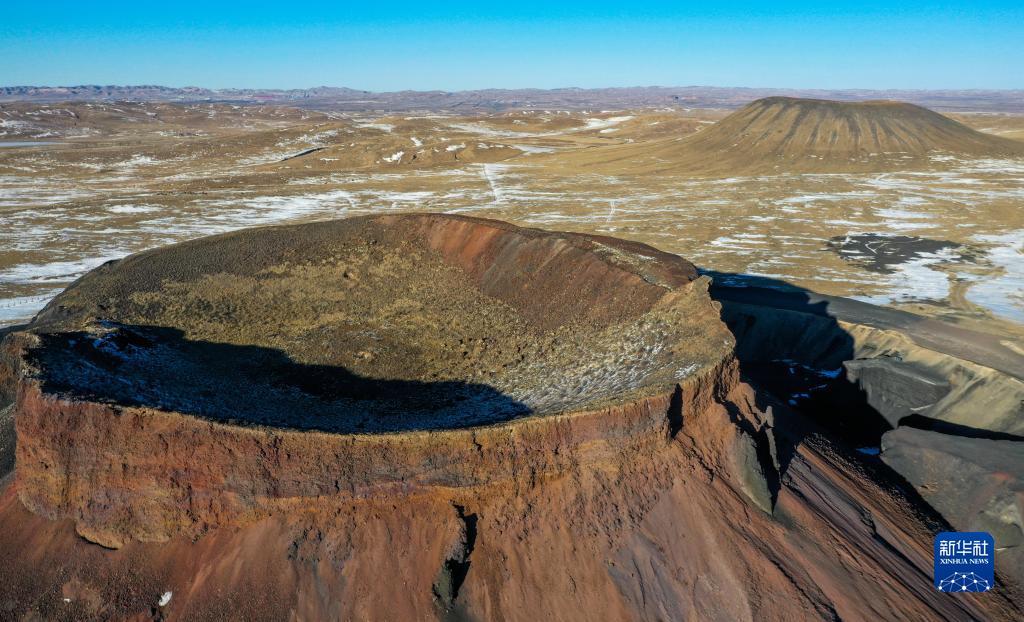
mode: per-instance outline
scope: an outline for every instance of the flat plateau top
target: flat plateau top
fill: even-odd
[[[41,313],[29,329],[42,339],[27,359],[46,391],[81,399],[175,411],[235,424],[360,433],[456,428],[492,424],[522,416],[589,410],[649,394],[663,394],[684,378],[718,363],[732,351],[730,338],[691,263],[640,244],[610,238],[524,229],[496,221],[441,215],[404,215],[371,217],[248,230],[158,249],[105,265],[76,282]]]

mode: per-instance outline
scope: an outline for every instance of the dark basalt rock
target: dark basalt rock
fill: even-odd
[[[907,364],[894,357],[880,357],[872,359],[861,359],[849,361],[844,364],[847,378],[863,390],[866,396],[866,402],[886,419],[892,427],[898,426],[904,417],[919,414],[927,414],[929,408],[950,392],[950,384],[944,379],[920,367]]]
[[[881,459],[908,480],[932,506],[959,531],[986,531],[994,536],[997,550],[1005,549],[997,559],[997,571],[1006,573],[1018,581],[1024,580],[1024,493],[1024,442],[961,437],[903,426],[885,434],[882,439]]]

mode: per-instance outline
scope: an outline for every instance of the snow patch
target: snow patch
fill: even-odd
[[[966,298],[971,302],[987,309],[997,315],[1019,322],[1024,322],[1024,229],[1007,233],[991,235],[976,235],[973,239],[988,246],[987,259],[1001,269],[1001,273],[985,277],[972,284],[966,292]]]
[[[635,118],[631,115],[603,118],[593,118],[585,120],[585,126],[581,129],[586,130],[590,130],[610,128],[614,126]]]

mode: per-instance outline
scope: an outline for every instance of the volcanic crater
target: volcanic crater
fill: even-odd
[[[160,408],[227,422],[345,433],[375,433],[422,429],[449,429],[596,408],[669,387],[690,374],[721,363],[732,350],[727,332],[706,330],[699,318],[716,316],[692,265],[679,257],[615,239],[521,229],[493,221],[448,216],[384,216],[254,230],[201,240],[134,256],[91,273],[58,297],[35,321],[40,342],[27,359],[46,391],[113,404]]]
[[[253,508],[253,493],[269,487],[271,497],[311,496],[401,482],[471,484],[510,476],[512,458],[481,450],[480,439],[558,427],[581,427],[584,437],[604,425],[588,419],[567,425],[562,420],[598,412],[600,420],[653,399],[665,401],[660,413],[616,420],[622,430],[671,429],[680,415],[665,414],[689,377],[713,376],[704,392],[735,372],[731,338],[707,292],[708,279],[682,258],[618,239],[517,228],[497,221],[442,215],[394,215],[256,229],[198,240],[132,256],[94,270],[59,295],[13,343],[23,388],[26,415],[18,419],[21,495],[27,505],[48,515],[77,514],[79,532],[96,542],[117,547],[126,536],[158,540],[197,526],[194,495],[200,490],[219,516],[205,521],[231,520]],[[118,498],[100,508],[89,500],[126,485],[90,456],[84,469],[65,453],[70,445],[76,453],[105,458],[157,486],[160,494],[140,502]],[[203,464],[191,465],[187,486],[180,477],[181,457],[156,462],[151,457],[179,452],[204,452]],[[265,454],[282,451],[289,457],[281,473],[266,474]],[[344,475],[327,473],[334,467],[314,445],[330,446],[346,466]],[[566,439],[560,434],[548,442],[533,437],[529,450],[545,454]],[[82,486],[77,498],[53,480],[57,473]],[[525,427],[480,429],[518,419],[534,420]],[[69,403],[89,425],[67,425]],[[231,445],[259,444],[259,451],[235,451]]]

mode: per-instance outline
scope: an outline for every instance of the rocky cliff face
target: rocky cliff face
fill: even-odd
[[[20,497],[28,509],[52,518],[72,517],[81,536],[114,549],[131,540],[163,541],[180,534],[194,537],[211,528],[252,522],[295,505],[314,505],[328,498],[347,500],[381,496],[399,501],[407,496],[522,485],[521,480],[544,480],[570,470],[612,463],[623,453],[650,454],[670,441],[683,418],[701,413],[738,383],[735,361],[729,360],[693,376],[674,390],[598,410],[543,417],[527,417],[514,423],[462,430],[409,432],[383,435],[332,434],[234,426],[147,408],[125,407],[47,396],[35,382],[23,384],[17,404],[18,462],[17,480]]]
[[[613,239],[525,230],[492,221],[444,216],[402,216],[264,229],[203,240],[133,257],[90,273],[54,301],[30,327],[3,342],[8,392],[16,396],[17,467],[0,496],[0,611],[15,617],[94,619],[527,619],[542,615],[564,619],[1012,619],[1019,615],[1013,590],[953,599],[931,588],[931,536],[942,524],[907,487],[829,439],[823,430],[742,381],[732,338],[695,269],[683,259]]]
[[[715,292],[723,304],[723,313],[738,341],[737,356],[748,371],[761,372],[758,386],[779,395],[871,454],[878,453],[881,461],[901,477],[957,531],[989,531],[997,539],[996,565],[1004,579],[1020,584],[1024,579],[1024,518],[1024,502],[1020,483],[1024,473],[1024,358],[999,341],[952,326],[881,308],[860,309],[825,299],[796,308],[790,301],[785,304],[754,303],[749,292]],[[806,383],[772,383],[770,370],[785,361],[785,372],[809,371]]]
[[[314,475],[282,466],[296,463],[297,451],[319,450],[323,463],[339,459],[311,442],[302,448],[284,440],[266,459],[266,472],[288,473],[277,490],[229,490],[222,495],[243,505],[204,506],[197,491],[182,507],[151,502],[162,490],[142,491],[126,478],[77,484],[78,508],[117,506],[115,495],[95,495],[102,485],[140,502],[140,513],[93,515],[121,526],[113,553],[74,537],[75,523],[30,515],[13,496],[21,480],[0,501],[3,595],[14,611],[36,606],[46,612],[73,612],[76,617],[116,618],[156,610],[177,619],[216,619],[226,615],[252,619],[526,619],[547,611],[566,619],[591,619],[597,610],[607,619],[705,619],[709,620],[927,618],[1013,619],[1017,612],[1003,593],[951,599],[930,587],[930,536],[935,527],[899,490],[877,485],[868,469],[817,435],[799,442],[777,434],[782,482],[758,486],[773,467],[770,448],[758,444],[772,432],[750,389],[738,383],[725,395],[697,392],[681,400],[682,418],[674,435],[675,405],[672,395],[630,409],[603,413],[649,424],[631,429],[595,414],[601,437],[581,444],[572,424],[552,422],[544,438],[530,434],[530,420],[521,421],[502,438],[510,474],[460,482],[403,482],[332,492],[333,481],[323,481],[314,495],[294,489]],[[217,436],[210,435],[178,475],[182,492],[204,486],[198,475]],[[449,437],[449,451],[464,447],[464,454],[500,455],[493,435],[464,435],[460,443]],[[146,526],[179,531],[161,543],[139,541],[167,536],[134,530]],[[492,464],[466,460],[466,472],[480,477],[491,471]],[[214,463],[207,478],[239,474],[242,469]],[[78,532],[101,541],[108,534],[78,520]],[[154,602],[168,590],[175,595],[168,606],[157,609]],[[342,457],[328,477],[346,472],[349,462]],[[124,429],[150,424],[128,415]],[[72,603],[59,605],[47,597],[56,591]],[[768,458],[749,462],[744,446]],[[705,386],[729,382],[728,374]]]

